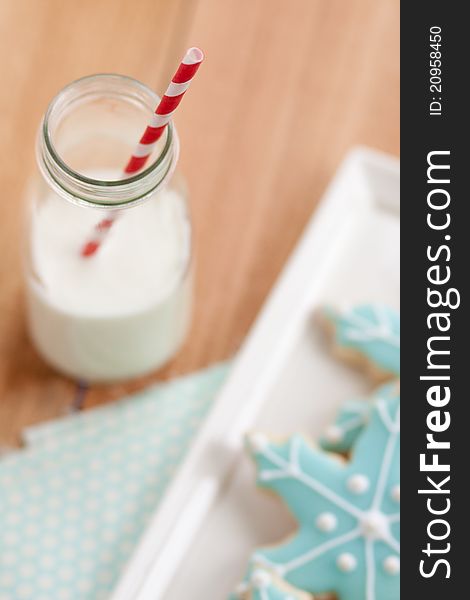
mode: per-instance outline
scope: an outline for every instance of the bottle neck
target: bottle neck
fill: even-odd
[[[61,197],[76,204],[109,209],[122,209],[142,203],[166,184],[175,169],[179,152],[179,142],[175,128],[170,122],[158,146],[149,158],[149,166],[137,174],[127,177],[122,171],[159,100],[154,92],[136,80],[118,75],[97,75],[78,80],[63,89],[51,102],[42,121],[37,140],[37,160],[41,173],[51,188]]]

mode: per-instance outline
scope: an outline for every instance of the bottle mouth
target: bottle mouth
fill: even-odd
[[[142,83],[130,77],[113,74],[98,74],[79,79],[66,86],[53,98],[43,118],[37,141],[37,158],[39,166],[45,178],[58,194],[77,204],[112,209],[120,208],[142,202],[158,188],[163,186],[173,173],[179,155],[179,140],[172,121],[168,124],[160,143],[149,158],[149,165],[137,173],[127,176],[123,170],[159,101],[158,95]]]

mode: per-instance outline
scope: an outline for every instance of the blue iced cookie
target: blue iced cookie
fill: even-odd
[[[237,588],[234,594],[232,595],[231,600],[314,600],[311,595],[296,589],[277,578],[278,577],[265,568],[254,565],[250,570],[246,578]]]
[[[380,379],[400,375],[400,322],[399,313],[384,305],[376,304],[362,304],[343,310],[325,306],[322,313],[328,327],[333,333],[335,347],[340,355],[355,362],[363,362]]]
[[[400,398],[400,386],[398,381],[393,382],[380,386],[369,398],[361,400],[348,400],[342,406],[334,423],[327,428],[320,441],[320,445],[325,450],[342,453],[350,452],[358,437],[368,422],[372,410],[376,402],[380,399]]]
[[[400,547],[399,542],[400,529],[399,424],[399,398],[392,398],[378,400],[371,412],[368,424],[356,442],[350,463],[344,462],[335,455],[314,449],[300,436],[293,436],[284,444],[271,443],[267,437],[261,434],[250,435],[249,443],[257,464],[259,484],[279,494],[298,521],[299,527],[295,535],[285,544],[261,549],[254,555],[253,560],[297,588],[313,594],[335,593],[340,600],[397,600],[399,596]]]

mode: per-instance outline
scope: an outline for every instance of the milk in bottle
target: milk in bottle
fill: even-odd
[[[189,323],[191,303],[191,232],[184,187],[174,172],[178,154],[178,138],[171,123],[142,173],[123,179],[120,170],[132,152],[138,133],[144,127],[158,100],[153,92],[135,80],[115,75],[101,75],[81,79],[66,88],[51,102],[38,136],[38,160],[40,175],[29,190],[29,202],[26,274],[29,331],[36,348],[47,362],[65,374],[88,381],[115,381],[142,375],[160,366],[174,354],[184,339]],[[110,215],[116,220],[96,254],[87,258],[81,256],[80,249],[98,222]]]

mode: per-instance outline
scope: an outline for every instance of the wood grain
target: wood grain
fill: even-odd
[[[45,366],[29,343],[24,324],[20,256],[23,189],[33,163],[34,139],[39,120],[50,98],[67,82],[91,72],[129,73],[161,92],[187,44],[201,45],[208,56],[177,119],[182,145],[181,167],[189,182],[195,231],[197,264],[196,301],[192,330],[182,351],[166,368],[150,377],[118,386],[95,387],[87,394],[86,407],[110,401],[152,381],[197,369],[235,354],[342,156],[353,144],[367,144],[395,154],[399,149],[399,0],[223,0],[83,0],[79,3],[50,0],[0,0],[0,44],[4,58],[0,99],[1,188],[0,251],[0,443],[16,444],[23,426],[64,413],[74,397],[75,384]]]

